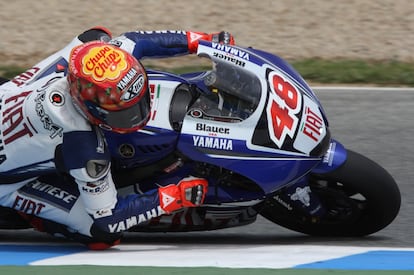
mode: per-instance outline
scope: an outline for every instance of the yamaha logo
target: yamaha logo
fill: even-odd
[[[135,150],[133,145],[129,144],[123,144],[119,146],[119,153],[122,157],[127,158],[132,158],[135,154]]]
[[[142,89],[145,84],[145,79],[143,75],[144,74],[140,74],[132,85],[129,87],[127,89],[122,96],[121,99],[125,101],[129,101],[131,100],[140,94]]]

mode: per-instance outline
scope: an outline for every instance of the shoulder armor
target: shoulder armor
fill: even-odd
[[[88,174],[92,177],[102,175],[103,171],[109,166],[111,156],[108,150],[107,150],[105,142],[99,131],[72,131],[74,132],[65,133],[63,137],[62,152],[62,156],[64,160],[65,167],[67,170],[80,169],[86,169]]]

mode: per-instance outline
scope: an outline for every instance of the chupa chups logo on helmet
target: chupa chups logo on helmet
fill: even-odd
[[[97,47],[94,47],[89,50],[82,59],[82,72],[86,75],[91,76],[94,80],[98,81],[109,80],[117,80],[128,67],[125,57],[124,53],[122,51],[110,46],[101,46]]]

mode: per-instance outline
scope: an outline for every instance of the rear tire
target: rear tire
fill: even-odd
[[[312,217],[296,209],[290,211],[272,198],[266,201],[260,211],[261,215],[273,222],[289,229],[306,234],[318,236],[343,236],[347,237],[368,235],[376,232],[384,228],[392,222],[398,214],[401,202],[401,196],[398,186],[390,174],[383,168],[371,160],[358,153],[348,150],[347,161],[336,170],[326,174],[312,174],[309,179],[311,189],[319,198],[328,213],[322,218]]]

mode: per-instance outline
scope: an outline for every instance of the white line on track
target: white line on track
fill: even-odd
[[[160,267],[164,266],[189,267],[205,267],[209,266],[233,268],[290,268],[299,265],[329,260],[366,252],[382,250],[391,251],[414,251],[414,249],[401,248],[363,247],[342,246],[284,245],[199,245],[121,245],[109,250],[103,251],[90,251],[84,252],[42,260],[31,263],[33,265],[107,265],[130,266],[149,266]]]

